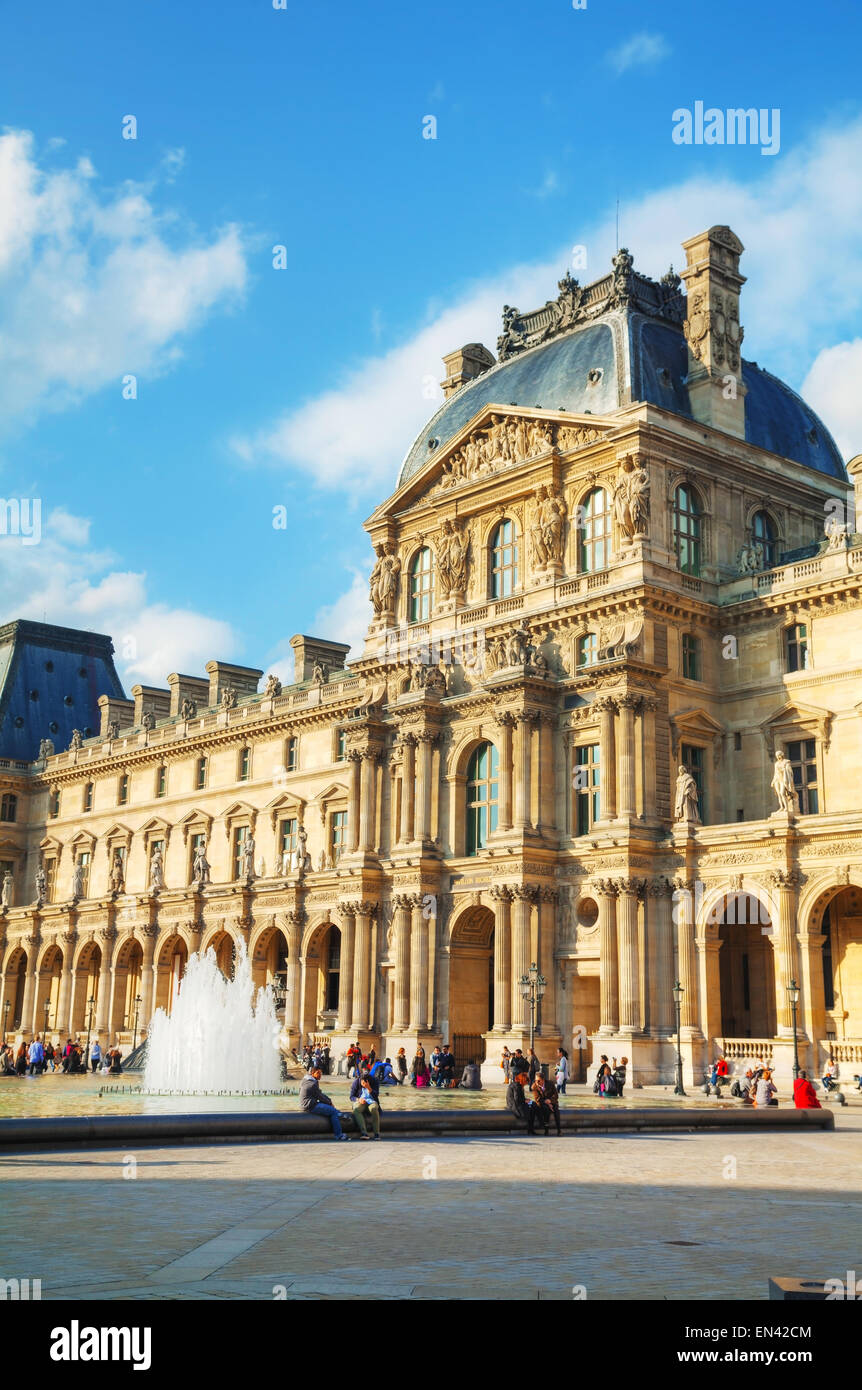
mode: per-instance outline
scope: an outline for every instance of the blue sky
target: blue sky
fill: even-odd
[[[604,272],[614,249],[617,198],[622,240],[650,275],[684,262],[679,242],[714,222],[728,222],[743,239],[745,353],[804,390],[850,456],[862,450],[862,256],[862,110],[856,69],[862,26],[858,3],[645,4],[627,0],[487,0],[368,4],[352,0],[255,0],[74,7],[52,3],[6,10],[0,66],[0,493],[42,500],[42,543],[0,538],[3,620],[21,615],[111,632],[125,679],[160,683],[170,670],[197,671],[213,656],[291,673],[288,640],[298,630],[358,641],[368,617],[366,580],[371,553],[361,522],[391,489],[412,437],[437,405],[442,354],[471,340],[494,347],[503,302],[533,308],[551,296],[576,244],[587,247],[586,281]],[[671,138],[673,110],[705,104],[780,109],[780,150],[772,157],[751,146],[678,146]],[[137,400],[123,399],[123,376],[137,376]],[[273,506],[287,506],[287,529],[272,528]],[[121,138],[126,115],[137,118],[137,139]],[[273,269],[273,246],[286,246],[286,269]],[[436,139],[423,139],[423,118],[436,118]]]

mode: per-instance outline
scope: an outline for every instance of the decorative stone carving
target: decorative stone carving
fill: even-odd
[[[251,882],[255,876],[254,861],[255,847],[255,840],[253,834],[250,832],[243,842],[241,854],[241,875],[247,882]]]
[[[0,907],[7,909],[12,906],[13,880],[11,872],[7,870],[4,875],[2,885],[2,889],[0,889]]]
[[[613,486],[613,505],[618,526],[624,538],[631,540],[645,536],[647,532],[650,487],[649,474],[640,455],[634,455],[624,461]]]
[[[197,702],[189,697],[186,697],[181,701],[180,712],[181,717],[185,720],[196,717],[197,711]]]
[[[72,888],[72,896],[73,900],[77,900],[83,896],[84,888],[84,867],[80,855],[75,860],[73,871]]]
[[[164,886],[162,853],[160,848],[156,846],[152,853],[150,861],[150,888],[156,891],[161,890]]]
[[[221,708],[224,710],[231,710],[235,708],[237,704],[237,691],[232,687],[227,687],[222,691],[221,698]]]
[[[398,592],[401,566],[394,541],[388,541],[376,547],[378,560],[373,569],[370,584],[370,596],[376,617],[394,616]]]
[[[701,823],[698,806],[698,799],[697,786],[694,778],[684,766],[679,766],[675,792],[675,821],[698,826]]]
[[[563,561],[564,546],[564,524],[567,508],[562,498],[546,485],[540,485],[535,496],[535,508],[529,531],[532,563],[538,570]]]
[[[83,744],[83,736],[81,730],[75,728],[72,733],[71,741],[69,746],[70,750],[76,750],[81,748]]]
[[[320,686],[324,684],[328,681],[328,667],[326,663],[318,659],[313,662],[312,675],[312,682],[316,685]]]
[[[47,877],[43,866],[40,864],[36,871],[35,878],[36,902],[36,907],[40,908],[45,904],[47,896]]]
[[[443,472],[438,487],[442,490],[491,474],[499,469],[550,451],[554,447],[553,424],[543,420],[526,420],[523,416],[503,417],[493,414],[488,425],[473,432],[466,442],[442,463]]]
[[[53,741],[49,739],[41,739],[39,747],[39,757],[42,761],[54,755],[55,750]]]
[[[107,723],[106,737],[112,741],[116,740],[119,736],[119,730],[120,728],[119,721],[113,720]]]
[[[192,875],[192,884],[198,889],[210,884],[210,865],[206,853],[206,839],[203,839],[194,856]]]
[[[125,885],[125,872],[122,853],[118,849],[114,854],[111,865],[110,880],[110,892],[115,895],[122,893]]]
[[[774,770],[771,786],[777,797],[780,811],[790,815],[795,814],[798,808],[797,799],[794,783],[792,766],[786,758],[783,752],[779,750],[775,757]]]
[[[271,673],[267,677],[264,694],[268,699],[282,695],[282,684],[276,675]]]
[[[141,722],[141,726],[144,730],[149,731],[155,727],[156,720],[154,714],[150,711],[145,711],[142,716]]]
[[[825,521],[824,530],[827,542],[826,548],[827,552],[848,549],[850,540],[847,524],[840,522],[835,516],[831,516]]]
[[[761,541],[750,541],[743,544],[738,550],[736,560],[738,573],[742,575],[761,571],[764,567],[764,549]]]
[[[446,598],[465,595],[467,586],[468,564],[468,555],[470,543],[469,531],[465,532],[458,528],[449,518],[443,521],[442,533],[436,547],[437,575],[441,593]]]

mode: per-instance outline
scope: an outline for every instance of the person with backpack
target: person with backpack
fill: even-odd
[[[569,1078],[569,1069],[568,1054],[563,1047],[558,1049],[558,1058],[555,1070],[555,1082],[559,1097],[566,1094],[566,1085]]]

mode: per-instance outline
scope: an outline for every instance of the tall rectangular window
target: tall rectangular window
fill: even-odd
[[[683,744],[681,750],[681,761],[695,781],[698,795],[698,806],[701,822],[707,824],[705,792],[704,763],[704,749],[700,746]]]
[[[280,826],[280,841],[281,871],[286,872],[289,865],[289,860],[297,848],[297,831],[298,823],[296,818],[289,818],[281,821]]]
[[[298,739],[295,737],[291,737],[287,740],[286,753],[286,770],[289,772],[296,771],[298,764]]]
[[[165,765],[161,765],[157,770],[156,781],[156,797],[163,797],[166,795],[167,775],[167,769]]]
[[[346,731],[342,729],[337,731],[336,742],[336,761],[343,761],[346,756]]]
[[[129,795],[129,774],[124,773],[119,777],[118,790],[118,804],[123,805],[127,804]]]
[[[188,873],[188,878],[191,883],[195,860],[199,851],[203,848],[207,837],[203,831],[190,836],[190,847]]]
[[[577,746],[574,751],[574,760],[573,785],[575,796],[575,818],[576,832],[578,836],[588,834],[594,824],[600,817],[600,744]]]
[[[690,633],[684,633],[682,637],[682,673],[685,678],[696,681],[701,681],[701,644],[699,638]]]
[[[49,796],[49,814],[50,818],[58,818],[60,813],[61,795],[59,789],[51,789]]]
[[[240,879],[243,875],[243,853],[244,847],[249,835],[249,826],[240,826],[235,829],[234,838],[233,871],[233,877],[235,880]]]
[[[83,889],[82,896],[86,898],[89,893],[90,851],[83,851],[78,853],[78,858],[82,871],[82,875]]]
[[[791,672],[808,669],[810,664],[809,658],[807,628],[807,624],[794,624],[786,629],[785,640],[787,670]]]
[[[788,743],[785,750],[787,758],[792,767],[795,791],[798,799],[800,814],[817,814],[819,810],[817,755],[816,739],[806,739]]]
[[[251,768],[251,749],[247,746],[240,750],[238,770],[238,780],[243,781],[249,780]]]
[[[94,783],[88,782],[85,786],[83,796],[83,803],[82,808],[84,813],[91,812],[93,805]]]
[[[17,796],[11,793],[4,793],[0,802],[0,820],[7,822],[15,822],[17,815]]]
[[[333,863],[337,862],[346,849],[347,811],[337,811],[332,813],[331,820],[330,842],[331,852]]]
[[[205,788],[207,784],[207,780],[208,766],[206,757],[200,757],[197,761],[195,771],[195,788],[199,790]]]
[[[55,856],[44,857],[43,866],[46,882],[46,899],[51,904],[54,900],[57,860]]]

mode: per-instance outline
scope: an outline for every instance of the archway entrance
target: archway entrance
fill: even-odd
[[[280,927],[273,925],[261,934],[255,945],[252,964],[252,977],[255,988],[271,985],[278,1017],[283,1018],[287,988],[288,942],[286,934]]]
[[[170,1015],[177,997],[188,959],[188,949],[184,940],[178,935],[174,935],[164,942],[158,954],[154,1006],[154,1010],[160,1008]]]
[[[493,1027],[494,970],[494,916],[491,910],[482,906],[471,906],[461,915],[455,925],[450,943],[449,1006],[450,1046],[455,1058],[456,1072],[471,1060],[481,1064],[486,1056],[485,1035]]]
[[[820,927],[824,939],[822,945],[825,1022],[826,1042],[849,1040],[862,1044],[862,889],[851,886],[840,889],[827,899],[825,907],[818,906],[822,912]],[[854,1052],[853,1061],[860,1060]]]
[[[328,921],[319,924],[306,944],[305,957],[303,1008],[300,1022],[303,1033],[303,1042],[315,1039],[328,1041],[333,1031],[347,1032],[352,1021],[348,1016],[352,1002],[352,982],[343,978],[341,955],[342,934],[338,926]]]
[[[716,910],[721,946],[719,954],[722,1035],[726,1038],[772,1039],[776,1033],[776,1009],[773,948],[771,944],[772,925],[767,908],[754,895],[742,893],[726,896]]]
[[[26,975],[28,963],[27,955],[22,948],[16,948],[12,953],[5,974],[5,997],[3,1005],[4,1028],[13,1031],[24,1027],[22,1016],[26,984]],[[9,1011],[5,1009],[6,999],[10,1004]],[[26,1028],[30,1026],[29,1019]]]

